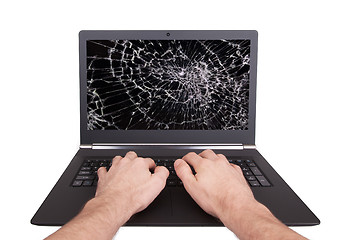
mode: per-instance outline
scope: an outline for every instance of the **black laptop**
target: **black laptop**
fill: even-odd
[[[94,196],[97,183],[96,170],[102,166],[110,168],[112,159],[116,155],[124,156],[127,151],[133,150],[140,156],[153,158],[157,165],[166,166],[170,172],[165,188],[147,209],[134,215],[126,224],[136,226],[224,226],[220,221],[204,212],[192,199],[185,190],[173,167],[173,162],[191,151],[199,153],[205,149],[211,149],[226,156],[230,162],[240,166],[257,200],[267,206],[278,219],[290,226],[319,224],[319,220],[260,154],[255,145],[256,76],[257,68],[257,31],[81,31],[79,35],[80,73],[80,123],[81,143],[78,152],[30,222],[37,225],[63,225],[79,213],[86,202]]]

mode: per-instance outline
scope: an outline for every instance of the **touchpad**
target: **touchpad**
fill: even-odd
[[[216,219],[202,210],[186,191],[183,187],[176,187],[171,189],[172,209],[173,219],[181,225],[205,225],[213,223],[217,223]]]
[[[164,223],[167,223],[171,221],[172,213],[171,200],[170,191],[166,188],[165,187],[162,191],[150,205],[144,210],[132,216],[128,222],[127,221],[126,225],[141,225],[139,224],[146,225],[160,225]]]

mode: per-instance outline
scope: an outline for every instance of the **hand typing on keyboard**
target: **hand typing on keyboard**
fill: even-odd
[[[255,200],[251,190],[247,183],[239,166],[230,163],[223,154],[216,154],[210,150],[205,150],[199,154],[199,155],[193,152],[189,153],[182,158],[175,161],[174,166],[176,173],[182,181],[186,190],[197,203],[201,207],[207,212],[212,215],[219,218],[226,212],[225,209],[232,208],[238,204],[251,205]],[[194,169],[196,173],[194,176],[190,167],[191,165]]]
[[[112,161],[112,165],[108,172],[104,166],[98,169],[98,179],[96,194],[94,198],[87,202],[80,214],[47,239],[112,239],[117,230],[134,214],[146,208],[157,196],[162,191],[166,184],[166,180],[169,174],[167,168],[163,166],[156,166],[155,162],[150,158],[144,158],[138,157],[136,153],[131,151],[127,153],[124,157],[118,156],[114,157]]]
[[[169,174],[169,172],[165,166],[156,166],[155,162],[150,158],[139,158],[135,152],[128,152],[125,157],[117,156],[112,160],[112,166],[107,173],[104,167],[99,168],[98,173],[99,178],[98,185],[96,192],[96,198],[106,198],[109,204],[121,205],[124,210],[125,208],[126,217],[126,221],[134,214],[144,209],[153,201],[166,185],[166,180]]]
[[[218,218],[231,230],[241,239],[306,239],[290,229],[273,216],[271,212],[263,205],[256,201],[248,184],[245,179],[249,180],[248,176],[244,176],[242,170],[238,165],[230,163],[224,155],[220,154],[216,154],[211,150],[206,150],[198,154],[192,152],[187,154],[181,159],[177,159],[174,164],[175,171],[183,183],[186,190],[202,209],[208,213]],[[196,173],[194,176],[190,167],[191,165],[194,169]],[[254,164],[251,169],[257,169]],[[256,175],[260,176],[260,172]],[[250,181],[250,185],[253,186]]]
[[[236,161],[237,165],[230,163],[223,154],[216,154],[211,150],[205,150],[199,154],[189,153],[181,159],[177,159],[172,166],[169,161],[156,161],[159,166],[150,158],[139,158],[135,152],[128,152],[124,157],[116,156],[112,161],[112,166],[107,173],[106,167],[99,167],[98,172],[98,178],[96,194],[94,198],[87,202],[82,211],[72,220],[46,239],[112,239],[119,228],[134,214],[146,208],[164,188],[170,171],[172,173],[168,181],[170,187],[180,187],[184,186],[186,190],[197,203],[205,211],[218,218],[241,239],[306,239],[293,231],[276,219],[266,207],[256,201],[247,182],[248,181],[251,187],[260,186],[270,186],[269,182],[264,178],[254,163],[248,162],[244,163]],[[88,169],[81,169],[72,186],[81,188],[81,181],[92,181],[88,172],[83,175],[83,171],[90,171],[92,166],[82,166]],[[176,178],[175,173],[181,179],[182,183]],[[83,186],[93,185],[82,182]],[[86,180],[83,176],[89,176]]]

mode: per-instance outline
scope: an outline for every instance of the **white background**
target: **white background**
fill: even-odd
[[[147,29],[255,29],[259,31],[256,146],[269,162],[322,221],[319,226],[293,228],[298,232],[312,239],[337,239],[341,236],[342,210],[342,154],[340,150],[342,145],[342,73],[343,53],[342,8],[337,1],[254,1],[189,1],[185,0],[161,1],[85,1],[60,1],[2,1],[0,8],[0,47],[1,147],[1,184],[2,188],[0,200],[1,216],[0,239],[40,239],[55,231],[56,227],[40,227],[31,225],[29,221],[62,173],[78,148],[79,136],[78,32],[83,29],[108,30]],[[123,227],[118,233],[115,239],[235,239],[234,235],[226,228],[185,227],[181,228],[133,227]]]

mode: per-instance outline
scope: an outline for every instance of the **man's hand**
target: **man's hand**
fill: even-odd
[[[112,165],[108,172],[102,167],[98,169],[98,175],[99,179],[95,197],[95,199],[103,199],[107,204],[112,205],[121,206],[128,218],[132,215],[146,208],[157,196],[161,192],[165,186],[169,172],[166,167],[160,166],[156,167],[155,162],[150,158],[139,158],[135,152],[131,151],[126,154],[125,157],[117,156],[113,158]]]
[[[206,150],[199,154],[193,152],[189,153],[182,158],[175,161],[174,166],[176,173],[182,181],[185,188],[191,196],[203,210],[219,219],[242,240],[247,239],[306,239],[290,229],[273,216],[271,212],[263,205],[255,200],[253,194],[244,177],[240,167],[229,163],[225,156],[221,154],[216,154],[211,150]],[[189,165],[193,166],[196,172],[194,176]]]
[[[117,156],[112,160],[112,166],[108,172],[103,167],[98,169],[98,175],[99,179],[95,197],[86,203],[82,211],[72,220],[46,239],[52,240],[61,239],[65,240],[88,239],[112,239],[119,228],[134,214],[144,209],[152,202],[165,186],[169,172],[165,167],[161,166],[156,167],[155,162],[150,158],[139,158],[135,152],[128,152],[125,157]]]
[[[189,153],[182,158],[175,161],[174,166],[176,173],[182,181],[184,186],[187,191],[197,203],[201,207],[208,213],[218,218],[224,217],[223,214],[225,214],[227,209],[231,209],[235,207],[245,206],[256,202],[251,190],[247,183],[239,166],[229,163],[225,156],[221,154],[216,154],[211,150],[206,150],[199,154],[192,152]],[[193,175],[189,165],[193,166],[194,170],[196,171],[196,175]]]

